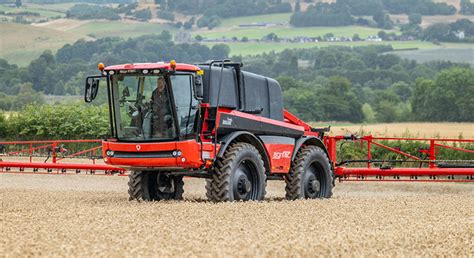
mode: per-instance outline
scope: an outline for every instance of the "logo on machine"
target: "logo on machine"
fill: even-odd
[[[137,152],[138,151],[140,151],[141,147],[140,145],[136,145]]]
[[[222,124],[225,125],[231,126],[232,124],[232,120],[233,122],[232,118],[227,117],[227,118],[222,121]]]
[[[273,155],[272,159],[290,158],[290,156],[291,152],[289,151],[285,151],[281,152],[274,152]]]

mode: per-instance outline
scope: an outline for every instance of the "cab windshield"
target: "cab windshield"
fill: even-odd
[[[111,77],[113,91],[114,113],[118,139],[126,141],[159,141],[170,140],[178,138],[188,138],[192,136],[194,131],[194,121],[196,117],[197,105],[197,101],[193,96],[192,83],[193,79],[191,75],[172,75],[168,76],[158,75],[138,75],[128,74],[126,75],[115,75]]]

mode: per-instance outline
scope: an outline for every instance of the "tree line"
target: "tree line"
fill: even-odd
[[[469,0],[461,0],[460,3],[460,8],[461,6],[460,12],[461,14],[468,15],[473,15],[474,13],[474,3],[470,3],[472,2]]]
[[[66,18],[75,18],[81,20],[99,19],[116,20],[120,20],[121,18],[114,10],[113,8],[94,5],[84,4],[77,4],[70,8],[66,13]]]
[[[464,18],[452,23],[444,24],[446,23],[440,23],[432,24],[422,31],[420,38],[427,41],[454,42],[461,42],[474,43],[474,22]]]
[[[244,57],[236,56],[231,58],[237,61],[243,61],[245,70],[275,78],[281,83],[286,107],[306,121],[342,121],[363,122],[426,121],[473,121],[474,80],[473,71],[468,65],[448,62],[435,62],[420,64],[415,61],[403,59],[392,53],[392,47],[388,45],[359,47],[332,47],[291,50]],[[81,41],[66,45],[54,54],[47,51],[25,68],[9,64],[4,60],[0,60],[0,110],[17,110],[29,103],[45,103],[42,94],[59,95],[82,95],[85,75],[97,73],[96,64],[102,62],[107,65],[123,63],[168,61],[172,59],[186,63],[194,63],[212,59],[223,59],[229,57],[229,47],[222,44],[216,45],[211,48],[198,44],[173,44],[170,33],[164,32],[159,35],[144,36],[132,39],[106,38],[93,41]],[[97,103],[106,103],[104,99]]]
[[[129,4],[120,4],[114,8],[106,6],[87,4],[82,3],[72,6],[66,13],[66,17],[75,19],[84,20],[98,19],[115,20],[120,20],[122,17],[119,15],[126,15],[132,18],[136,19],[140,21],[146,21],[152,18],[152,13],[149,8],[145,9],[137,10],[138,3],[137,2]]]
[[[435,62],[420,64],[414,61],[402,59],[396,55],[388,52],[392,50],[390,46],[369,46],[367,47],[334,47],[294,50],[286,50],[281,53],[271,53],[242,58],[245,64],[245,69],[276,78],[282,85],[285,103],[289,110],[299,115],[303,119],[309,121],[392,122],[399,121],[474,121],[474,71],[466,64],[459,64],[448,62]]]
[[[292,7],[290,3],[279,0],[260,0],[256,1],[252,0],[209,0],[205,1],[197,0],[155,0],[155,3],[160,4],[160,9],[159,16],[168,20],[174,20],[173,12],[181,13],[187,15],[202,15],[196,22],[196,24],[199,28],[206,27],[210,29],[214,28],[220,25],[222,19],[231,17],[235,17],[256,15],[278,13],[285,13],[292,12]],[[189,20],[188,22],[181,25],[185,28],[190,28],[194,23],[194,19],[191,24]]]
[[[282,13],[291,12],[292,8],[290,4],[281,0],[208,0],[204,1],[200,0],[155,0],[155,3],[160,4],[160,8],[166,10],[178,12],[187,15],[197,15],[202,14],[205,16],[209,16],[216,15],[222,18],[257,15],[261,14]]]
[[[400,13],[410,14],[415,13],[423,15],[451,15],[456,13],[456,7],[443,3],[434,2],[431,0],[367,0],[363,1],[355,0],[338,0],[333,3],[318,2],[309,6],[306,11],[302,12],[295,8],[295,12],[290,19],[290,24],[297,27],[320,26],[345,26],[355,24],[366,26],[371,24],[375,21],[377,26],[381,28],[390,29],[393,25],[388,14],[402,14]],[[372,16],[373,20],[360,17],[357,18],[353,16]]]

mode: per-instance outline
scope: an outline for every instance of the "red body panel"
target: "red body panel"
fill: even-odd
[[[205,164],[205,160],[202,159],[201,150],[207,152],[209,155],[209,159],[214,159],[214,144],[210,143],[202,143],[202,149],[200,144],[195,140],[189,140],[187,141],[177,142],[176,145],[178,150],[182,150],[183,155],[177,158],[177,166],[183,168],[201,168]]]
[[[140,157],[134,158],[123,158],[107,157],[106,153],[107,150],[112,150],[116,152],[123,152],[140,153],[151,152],[168,151],[172,151],[176,150],[176,142],[167,142],[161,143],[157,142],[149,143],[134,143],[114,142],[110,142],[104,141],[102,149],[103,149],[103,156],[108,158],[104,161],[108,164],[114,165],[122,167],[149,167],[147,168],[156,167],[177,167],[176,157],[162,158],[144,158]]]
[[[294,148],[294,144],[264,144],[269,157],[271,170],[274,173],[288,173],[290,168],[291,163],[291,159]]]
[[[209,154],[209,159],[214,159],[214,145],[209,143],[200,144],[195,140],[185,140],[187,141],[171,142],[135,143],[114,142],[104,141],[102,147],[103,151],[103,155],[107,164],[123,167],[159,168],[160,167],[173,168],[196,169],[201,168],[205,165],[205,161],[201,157],[201,149]],[[108,149],[117,152],[124,152],[141,153],[145,154],[149,152],[180,151],[182,154],[177,157],[171,157],[149,158],[137,156],[132,158],[127,158],[107,157],[106,153]]]
[[[218,127],[219,126],[220,116],[221,113],[227,113],[233,115],[242,117],[270,124],[283,127],[290,128],[295,130],[299,130],[303,132],[306,129],[302,126],[282,121],[280,121],[268,118],[255,115],[242,112],[230,109],[224,108],[219,108],[219,113],[218,111],[216,122],[217,122],[216,126]]]
[[[268,155],[268,159],[270,164],[270,168],[272,173],[288,173],[291,165],[291,158],[294,150],[295,144],[285,144],[277,142],[275,143],[265,143],[264,145]],[[291,129],[305,133],[305,126],[285,121],[280,121],[268,118],[246,113],[234,110],[223,108],[219,108],[216,121],[217,121],[217,128],[219,128],[220,115],[225,113],[240,117],[246,118],[255,121],[257,121],[285,128]]]

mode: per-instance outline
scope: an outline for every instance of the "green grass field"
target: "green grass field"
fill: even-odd
[[[109,37],[121,37],[126,38],[131,37],[135,37],[148,34],[160,34],[163,30],[167,30],[174,34],[175,28],[158,24],[144,23],[139,22],[133,23],[126,23],[110,21],[92,21],[94,22],[87,23],[69,31],[69,32],[80,35],[85,35],[92,36],[96,38]]]
[[[415,60],[418,62],[426,62],[443,59],[447,61],[467,63],[474,67],[474,45],[470,45],[470,48],[450,48],[428,49],[423,49],[411,51],[405,51],[393,52],[403,58]]]
[[[221,25],[218,27],[224,28],[236,26],[239,26],[240,24],[257,23],[263,22],[274,23],[288,23],[292,14],[293,13],[279,13],[275,14],[261,15],[242,17],[238,17],[234,18],[223,19]]]
[[[239,40],[243,37],[247,37],[250,39],[260,39],[266,35],[274,33],[279,37],[290,37],[303,36],[312,37],[323,36],[328,33],[332,33],[337,37],[351,37],[355,34],[359,34],[362,39],[372,35],[376,35],[381,30],[377,28],[362,27],[360,26],[348,26],[346,27],[306,27],[302,28],[282,27],[273,27],[251,28],[232,28],[228,30],[222,30],[208,31],[202,30],[193,32],[193,35],[200,35],[206,38],[213,38],[213,39],[226,37],[227,38],[237,37]],[[390,29],[385,32],[392,32]]]
[[[52,10],[48,10],[40,7],[35,7],[23,6],[19,8],[14,8],[8,7],[4,5],[0,5],[0,11],[3,11],[7,13],[11,13],[26,12],[26,11],[30,12],[39,13],[41,17],[35,18],[36,19],[48,18],[59,17],[65,17],[65,13]]]
[[[296,49],[317,47],[340,46],[356,46],[379,45],[391,45],[395,49],[407,49],[411,48],[428,49],[440,48],[442,46],[435,45],[431,43],[427,42],[415,41],[403,41],[381,42],[366,42],[363,41],[359,42],[328,42],[306,43],[258,43],[250,42],[246,43],[242,42],[226,43],[231,49],[231,55],[252,55],[259,54],[272,51],[280,52],[286,49]],[[466,44],[459,44],[457,45],[453,45],[450,47],[466,47]],[[205,43],[206,45],[211,46],[218,43]]]
[[[121,37],[126,38],[131,37],[135,37],[148,34],[160,34],[164,29],[173,33],[175,29],[170,27],[157,24],[141,23],[128,23],[97,21],[93,21],[68,31],[54,30],[55,23],[48,27],[42,27],[12,23],[0,23],[0,33],[1,37],[0,54],[0,58],[6,59],[10,63],[25,66],[46,50],[50,50],[55,51],[68,43],[73,43],[81,38],[88,38],[90,35],[96,38],[107,37]]]
[[[69,3],[49,4],[36,4],[28,3],[27,6],[34,8],[53,11],[64,13],[65,13],[72,7],[77,4],[81,4],[80,0],[79,2]]]
[[[37,27],[29,25],[25,25],[12,23],[0,23],[0,33],[1,37],[0,54],[0,58],[4,58],[10,63],[16,64],[22,66],[26,66],[34,59],[46,50],[50,50],[55,51],[67,43],[73,43],[83,36],[65,32],[63,32],[46,28]]]

